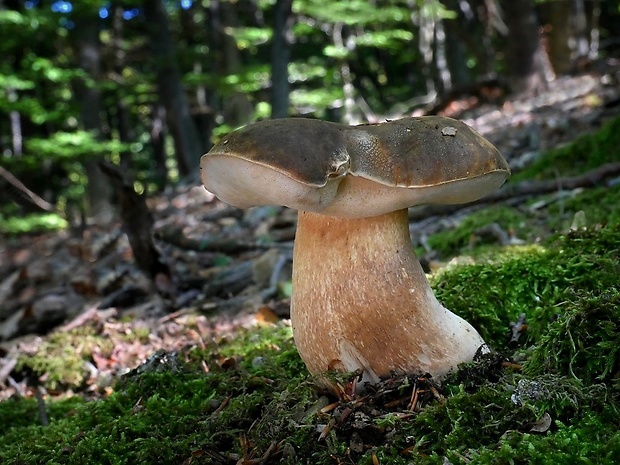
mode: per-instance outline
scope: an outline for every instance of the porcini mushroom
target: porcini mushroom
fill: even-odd
[[[352,126],[300,118],[271,120],[249,125],[226,136],[201,158],[202,180],[205,187],[226,203],[242,208],[258,205],[283,205],[299,210],[294,250],[291,317],[295,342],[301,357],[311,373],[364,370],[364,381],[374,383],[393,372],[426,374],[441,378],[463,362],[471,361],[484,342],[476,330],[467,322],[442,306],[434,295],[410,242],[407,208],[419,204],[457,204],[477,200],[501,186],[510,173],[507,163],[493,145],[464,123],[446,117],[428,116],[375,124]]]

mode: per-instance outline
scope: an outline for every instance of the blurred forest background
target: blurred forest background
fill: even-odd
[[[0,0],[0,221],[6,234],[15,218],[39,218],[41,227],[88,221],[103,224],[112,220],[115,197],[109,178],[100,172],[100,160],[112,163],[130,175],[137,193],[154,193],[187,176],[197,179],[199,160],[217,138],[235,128],[258,119],[292,116],[314,117],[351,124],[435,113],[458,117],[458,110],[449,105],[456,97],[467,94],[471,105],[487,101],[500,102],[509,95],[536,95],[558,76],[590,71],[601,61],[620,54],[620,2],[613,0],[427,0],[114,0],[46,1]]]

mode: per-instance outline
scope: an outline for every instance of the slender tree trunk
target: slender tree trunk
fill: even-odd
[[[528,0],[503,0],[501,4],[504,12],[504,18],[508,31],[506,50],[506,60],[509,84],[513,92],[536,92],[547,88],[547,73],[546,66],[548,58],[542,46],[538,22],[532,2]]]
[[[435,100],[437,93],[435,82],[433,78],[434,61],[433,52],[433,45],[435,30],[435,19],[430,15],[424,13],[419,7],[411,12],[411,20],[413,25],[417,27],[418,43],[418,51],[422,57],[423,65],[421,71],[424,80],[427,100],[431,101]]]
[[[271,93],[272,118],[282,118],[288,116],[289,99],[290,87],[288,79],[288,65],[290,61],[291,49],[291,34],[290,29],[292,14],[292,0],[277,0],[274,9],[274,15],[275,19],[271,55],[271,68],[272,72]]]
[[[170,30],[168,17],[161,0],[144,0],[144,12],[149,26],[148,30],[156,68],[158,89],[161,100],[166,109],[167,124],[174,139],[179,172],[183,175],[187,175],[196,171],[202,151],[196,128],[191,114],[189,102],[184,90],[179,69],[176,60],[176,52],[172,35]]]
[[[355,87],[353,83],[353,78],[349,62],[349,55],[339,59],[340,76],[342,81],[344,100],[342,122],[349,125],[361,123],[359,116],[355,113]],[[335,46],[340,49],[344,48],[348,51],[347,55],[351,54],[355,48],[355,42],[348,29],[343,22],[338,22],[334,24],[332,32],[332,39]]]
[[[226,32],[227,27],[238,27],[240,24],[237,14],[237,9],[230,1],[219,2],[219,8],[213,11],[220,15],[219,22],[220,43],[223,51],[223,66],[225,75],[230,75],[242,72],[243,62],[236,41],[232,35]],[[235,127],[241,126],[250,122],[253,116],[254,109],[247,95],[242,92],[235,92],[224,101],[224,121]]]
[[[452,87],[452,78],[449,67],[447,63],[446,38],[446,35],[443,22],[438,18],[435,23],[434,47],[435,65],[437,70],[439,87],[442,95],[448,92]]]
[[[135,134],[131,124],[130,110],[125,97],[123,72],[125,65],[125,52],[123,46],[123,26],[125,21],[123,19],[123,8],[119,5],[113,5],[113,12],[112,37],[114,67],[114,72],[116,76],[117,86],[115,90],[116,96],[116,114],[117,118],[116,123],[120,141],[127,143],[135,140]],[[124,150],[121,154],[121,168],[126,171],[131,168],[131,153]]]
[[[459,37],[458,26],[457,22],[460,19],[451,19],[443,20],[446,39],[446,59],[453,87],[462,87],[471,83],[470,72],[467,65],[467,50],[465,44]]]
[[[563,2],[554,1],[545,3],[540,6],[547,12],[549,25],[548,43],[549,57],[551,63],[554,70],[557,74],[563,74],[569,71],[572,65],[570,44],[571,40],[571,29],[570,25],[571,9]]]
[[[600,40],[600,28],[601,4],[601,0],[594,0],[592,6],[592,11],[590,25],[590,39],[589,54],[589,58],[593,60],[598,57]]]
[[[77,16],[73,30],[74,36],[74,44],[80,66],[96,84],[100,77],[100,48],[98,22],[96,16],[92,16],[86,12]],[[98,164],[103,157],[93,155],[85,161],[84,168],[88,179],[87,190],[87,213],[97,224],[105,224],[113,219],[113,211],[111,201],[112,190],[109,181],[100,171]],[[103,135],[101,117],[101,94],[99,88],[95,85],[89,85],[80,81],[76,86],[77,101],[81,104],[81,118],[84,129],[95,133],[96,137],[101,139]]]
[[[9,117],[11,130],[12,152],[13,157],[20,157],[23,153],[23,138],[22,131],[21,116],[18,111],[9,111]],[[17,101],[18,97],[17,93],[14,89],[8,88],[6,91],[8,97],[11,102]]]
[[[155,164],[155,178],[157,185],[162,188],[167,184],[168,178],[168,172],[166,164],[165,135],[165,122],[166,116],[165,108],[160,104],[153,106],[152,113],[150,135],[150,142]]]
[[[206,45],[210,50],[207,56],[200,54],[194,55],[193,70],[194,75],[209,74],[212,70],[211,56],[213,52],[209,39],[209,25],[205,26],[205,20],[208,16],[208,12],[203,2],[193,2],[189,8],[180,10],[179,14],[181,26],[181,38],[190,49],[201,47]],[[212,146],[211,137],[215,124],[215,114],[211,105],[213,90],[204,83],[199,83],[189,91],[193,94],[192,102],[193,108],[192,113],[201,146],[201,153],[206,153]],[[197,19],[202,17],[202,21]]]
[[[583,57],[588,57],[589,51],[587,20],[584,2],[583,0],[573,0],[573,6],[572,19],[574,35],[573,39],[575,42],[574,58],[577,59]],[[569,6],[566,8],[570,10]]]

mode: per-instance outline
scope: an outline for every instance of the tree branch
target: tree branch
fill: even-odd
[[[42,198],[30,190],[18,179],[7,170],[0,165],[0,176],[3,178],[21,193],[25,195],[27,199],[37,206],[43,210],[50,212],[54,212],[57,210],[54,205],[46,201]]]

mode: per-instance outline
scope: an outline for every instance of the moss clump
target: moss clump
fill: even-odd
[[[620,117],[616,117],[605,124],[596,132],[578,137],[570,143],[564,146],[547,151],[535,162],[520,172],[515,174],[510,182],[517,182],[527,179],[547,179],[556,177],[559,172],[559,176],[570,176],[577,175],[598,167],[606,163],[620,161],[620,153],[617,149],[620,145]]]
[[[555,321],[551,323],[532,352],[526,365],[526,373],[534,375],[545,373],[567,373],[587,384],[598,382],[609,382],[620,376],[620,282],[613,287],[595,292],[569,292],[570,299],[557,305],[560,314]]]
[[[34,354],[23,354],[19,356],[16,370],[31,371],[39,375],[46,375],[44,385],[50,389],[56,389],[60,386],[71,388],[79,387],[87,380],[88,372],[85,367],[85,362],[92,360],[93,351],[97,351],[103,354],[109,354],[112,349],[112,342],[97,332],[93,326],[85,326],[66,332],[60,331],[52,334],[46,339],[42,343]]]
[[[549,323],[561,313],[561,306],[577,290],[588,292],[601,292],[617,285],[617,278],[620,274],[620,226],[610,226],[599,231],[589,230],[554,237],[541,246],[523,246],[508,248],[490,260],[477,264],[460,266],[443,271],[432,278],[438,299],[448,308],[462,316],[476,327],[486,341],[496,348],[505,348],[509,340],[509,324],[517,319],[523,312],[528,319],[527,342],[536,343],[547,330]]]
[[[570,231],[577,212],[581,211],[585,212],[585,226],[592,227],[613,224],[620,224],[620,184],[614,186],[597,188],[574,192],[571,196],[559,199],[550,199],[548,204],[543,208],[530,210],[528,206],[514,207],[503,205],[494,205],[472,213],[462,219],[456,226],[433,235],[427,240],[430,247],[444,259],[460,255],[468,255],[478,259],[495,255],[502,250],[498,238],[484,230],[495,222],[504,232],[528,243],[536,243],[554,234]],[[425,254],[422,250],[417,250],[421,257]]]
[[[39,425],[41,422],[39,415],[39,408],[35,399],[10,399],[0,402],[0,424],[5,430],[11,428],[19,428],[34,425]],[[63,418],[72,417],[78,408],[84,404],[84,401],[78,396],[65,399],[57,400],[50,402],[46,407],[46,412],[50,422],[54,422]]]
[[[553,422],[553,434],[541,434],[516,431],[509,431],[499,439],[497,446],[468,451],[466,463],[474,465],[495,464],[493,465],[546,464],[571,465],[578,463],[604,465],[616,465],[620,456],[620,433],[617,428],[609,427],[608,423],[602,422],[599,416],[595,414],[587,414],[571,425],[559,421]],[[462,457],[456,456],[452,463],[463,463]]]
[[[507,435],[515,434],[525,441],[535,442],[537,427],[543,430],[540,434],[554,435],[559,424],[571,423],[575,424],[595,412],[605,419],[597,418],[603,432],[612,436],[615,425],[611,417],[612,409],[607,406],[606,388],[599,386],[585,388],[567,377],[542,377],[532,380],[521,375],[507,374],[495,383],[486,383],[469,393],[460,386],[453,385],[448,388],[454,392],[442,403],[424,411],[407,426],[410,433],[424,438],[424,443],[419,445],[414,455],[417,459],[414,463],[443,463],[443,457],[447,457],[452,463],[468,463],[470,459],[488,452],[490,457],[502,457],[502,442]],[[535,383],[537,387],[530,396],[524,395],[530,385]],[[542,418],[549,418],[552,424],[544,426]],[[494,460],[478,462],[494,464]]]

